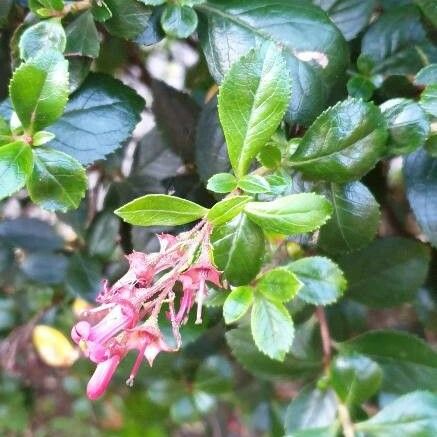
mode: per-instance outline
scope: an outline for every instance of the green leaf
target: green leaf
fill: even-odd
[[[293,273],[283,268],[276,268],[269,271],[261,276],[257,283],[257,290],[270,300],[281,303],[287,302],[294,298],[301,288],[303,284],[299,281]]]
[[[245,315],[252,304],[254,299],[254,291],[252,287],[246,286],[241,286],[232,290],[225,300],[223,307],[223,316],[226,324],[231,324],[239,320]]]
[[[68,265],[68,258],[64,255],[57,253],[40,251],[36,251],[25,255],[20,265],[20,268],[27,277],[32,280],[44,284],[59,284],[64,281]]]
[[[0,187],[0,200],[13,194],[24,186],[28,177],[32,171],[33,165],[33,158],[32,151],[29,145],[17,140],[16,142],[6,145],[0,147],[0,180],[2,181]]]
[[[156,194],[150,194],[136,199],[128,203],[114,212],[125,221],[134,225],[141,226],[150,226],[159,225],[172,226],[184,224],[197,220],[203,217],[207,214],[208,210],[201,206],[188,200],[172,196]]]
[[[66,34],[59,19],[48,19],[40,22],[26,29],[20,37],[19,44],[20,57],[25,61],[34,56],[41,50],[51,49],[63,53],[66,46]]]
[[[122,142],[128,139],[140,118],[140,114],[144,106],[144,100],[131,89],[112,77],[100,74],[90,74],[82,86],[71,97],[63,116],[49,130],[55,134],[56,138],[51,142],[50,146],[70,155],[83,164],[89,164],[104,157],[119,148]],[[92,129],[90,129],[90,120],[92,120]]]
[[[270,42],[257,50],[252,50],[233,65],[227,74],[220,88],[218,99],[219,116],[227,143],[230,160],[237,177],[241,177],[246,174],[252,161],[275,132],[285,113],[291,92],[291,84],[285,62],[280,50]]]
[[[89,254],[103,259],[110,259],[114,252],[117,242],[119,234],[120,221],[112,212],[104,211],[96,216],[91,225],[87,235],[87,241]]]
[[[375,7],[375,0],[313,0],[313,3],[317,5],[327,12],[330,17],[342,32],[345,38],[349,41],[356,37],[367,25],[369,22]]]
[[[32,141],[32,145],[35,146],[40,146],[45,144],[54,139],[54,134],[50,132],[46,131],[37,131],[33,136]]]
[[[267,144],[269,145],[264,146],[260,152],[258,156],[258,160],[262,163],[262,165],[270,169],[274,169],[280,166],[282,158],[281,149],[275,145],[271,145]]]
[[[187,6],[181,6],[177,4],[169,4],[165,7],[161,17],[161,26],[167,35],[178,38],[186,38],[196,30],[198,23],[198,18],[195,10]]]
[[[33,58],[20,66],[14,73],[9,88],[11,99],[16,112],[24,128],[30,133],[36,132],[53,123],[62,115],[68,98],[68,63],[59,52],[51,50],[39,51]]]
[[[264,259],[265,249],[265,241],[263,232],[258,226],[250,221],[245,214],[240,214],[231,221],[223,225],[214,228],[211,238],[213,245],[213,254],[215,262],[218,268],[223,271],[228,281],[234,285],[244,285],[249,283],[259,272]]]
[[[323,225],[330,216],[332,211],[332,206],[324,197],[313,193],[303,193],[283,197],[270,202],[250,202],[245,207],[245,211],[251,221],[257,224],[266,230],[286,235],[293,235],[313,231]]]
[[[435,84],[437,83],[437,62],[436,64],[432,64],[425,67],[420,70],[417,74],[414,82],[415,84],[420,86],[420,85],[424,86],[428,85]]]
[[[99,3],[95,0],[92,2],[91,12],[95,21],[100,22],[104,22],[111,18],[112,17],[112,13],[105,1],[101,0],[100,1]]]
[[[284,361],[286,355],[290,350],[294,337],[294,325],[289,313],[283,304],[269,300],[260,296],[256,296],[252,307],[251,316],[251,332],[256,345],[259,350],[274,360]]]
[[[7,25],[9,16],[12,6],[15,2],[12,0],[6,0],[0,3],[0,29],[4,27]]]
[[[371,99],[376,88],[372,81],[368,78],[364,76],[358,75],[354,75],[347,83],[347,89],[350,96],[356,98],[360,98],[367,101]]]
[[[233,370],[231,365],[228,360],[218,355],[211,356],[201,363],[196,373],[194,385],[195,390],[217,395],[228,392],[232,389],[233,381]]]
[[[420,100],[420,104],[425,111],[427,113],[433,117],[437,117],[437,84],[433,84],[427,86],[423,92],[422,92]]]
[[[149,26],[149,21],[153,9],[136,0],[104,0],[112,15],[111,18],[107,19],[104,24],[109,33],[115,36],[131,40],[138,36]]]
[[[66,28],[67,41],[66,46],[66,53],[70,55],[81,56],[85,56],[93,58],[98,58],[100,47],[99,35],[91,11],[89,10],[77,16]]]
[[[296,436],[300,435],[298,431],[307,431],[332,425],[335,421],[337,413],[337,407],[338,403],[335,394],[332,390],[327,390],[323,391],[312,386],[307,386],[300,391],[298,395],[289,405],[286,412],[285,421],[285,430],[287,435]],[[315,436],[320,435],[316,433]]]
[[[425,17],[435,26],[433,27],[437,27],[437,6],[434,0],[414,0],[415,2],[420,8]]]
[[[372,360],[364,356],[355,353],[347,355],[338,355],[331,365],[331,382],[332,386],[341,400],[348,405],[360,405],[374,395],[380,388],[383,376],[381,368]]]
[[[320,179],[332,182],[342,183],[361,178],[365,174],[372,169],[385,152],[385,145],[387,138],[387,131],[385,121],[379,109],[372,103],[350,98],[330,108],[320,115],[304,135],[296,151],[290,158],[290,163],[307,177],[314,179]]]
[[[340,268],[330,259],[318,256],[299,259],[287,265],[287,268],[294,273],[303,285],[298,294],[299,298],[308,303],[316,305],[328,305],[337,301],[343,294],[347,287],[347,282]]]
[[[232,174],[226,173],[220,173],[211,177],[208,181],[206,188],[211,191],[218,193],[227,193],[233,191],[237,186],[237,179]]]
[[[432,158],[423,150],[420,150],[408,156],[405,162],[404,168],[404,172],[407,195],[409,202],[418,223],[420,227],[433,246],[437,248],[437,158]]]
[[[30,9],[34,12],[38,12],[38,10],[42,8],[46,9],[50,11],[62,11],[62,10],[64,6],[64,0],[29,0],[29,5]]]
[[[248,193],[257,194],[266,193],[270,191],[270,185],[267,180],[263,177],[258,175],[246,175],[238,181],[238,187]]]
[[[167,0],[138,0],[140,1],[146,5],[154,6],[158,6],[166,3]]]
[[[43,208],[51,211],[58,210],[64,211],[78,207],[81,200],[85,195],[87,180],[85,170],[80,163],[70,156],[62,152],[55,150],[41,147],[34,150],[34,164],[33,171],[27,183],[29,194],[32,200]]]
[[[348,296],[369,306],[381,308],[395,306],[413,299],[420,286],[424,283],[427,275],[430,256],[428,248],[418,241],[395,237],[376,240],[364,249],[342,257],[339,261],[340,266],[343,270],[348,282]]]
[[[217,203],[211,208],[206,217],[209,222],[214,226],[221,225],[231,220],[239,214],[241,213],[245,206],[252,198],[249,196],[234,196],[223,200]]]
[[[287,0],[276,0],[273,6],[271,0],[251,0],[249,8],[237,0],[210,0],[196,8],[200,19],[198,32],[203,50],[211,73],[217,83],[221,83],[225,74],[237,60],[266,41],[274,41],[278,47],[283,47],[283,55],[294,87],[287,117],[288,122],[307,124],[313,120],[326,105],[329,94],[344,72],[348,63],[348,48],[340,32],[323,11],[307,2],[291,2]],[[243,82],[243,87],[247,86],[247,82]]]
[[[393,437],[397,436],[408,437],[434,437],[437,433],[437,395],[424,391],[418,391],[408,394],[397,399],[388,405],[370,419],[355,425],[358,432],[363,433],[367,437]]]
[[[388,153],[393,155],[406,154],[411,152],[424,145],[429,134],[430,130],[429,122],[426,114],[419,104],[411,100],[398,98],[389,100],[383,103],[380,108],[388,124],[389,132]]]
[[[368,356],[380,365],[384,373],[382,389],[389,393],[400,394],[419,389],[437,390],[437,353],[423,340],[410,334],[399,331],[383,330],[381,331],[370,331],[348,341],[339,344],[340,352],[345,354],[354,352]]]
[[[335,254],[350,252],[362,248],[373,240],[377,232],[380,219],[380,215],[379,206],[372,194],[365,185],[360,182],[352,182],[345,185],[330,184],[329,189],[326,193],[333,206],[333,213],[331,218],[320,231],[319,240],[319,245],[326,253]]]

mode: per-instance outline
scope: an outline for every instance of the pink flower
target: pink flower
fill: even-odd
[[[96,368],[93,374],[88,383],[87,388],[87,395],[91,400],[95,400],[101,397],[105,392],[120,362],[120,358],[117,354],[104,361],[99,363]]]

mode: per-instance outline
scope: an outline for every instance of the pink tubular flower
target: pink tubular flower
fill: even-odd
[[[101,397],[105,392],[120,362],[120,357],[117,355],[115,355],[110,358],[98,364],[94,373],[90,379],[87,386],[87,395],[91,400],[95,400]]]

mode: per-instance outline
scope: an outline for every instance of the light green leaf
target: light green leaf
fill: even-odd
[[[269,300],[260,296],[255,296],[251,314],[251,332],[256,345],[259,350],[274,360],[284,361],[285,356],[290,350],[294,337],[294,325],[289,313],[283,304]]]
[[[294,273],[303,285],[298,294],[299,298],[310,304],[319,305],[327,305],[336,302],[343,294],[347,286],[347,282],[340,268],[330,259],[318,256],[299,259],[287,265],[287,268]]]
[[[231,324],[239,320],[245,315],[252,304],[254,299],[254,291],[252,287],[248,286],[241,286],[232,290],[225,300],[223,307],[223,316],[226,324]]]
[[[206,188],[211,191],[218,193],[227,193],[233,191],[237,186],[237,182],[236,177],[229,173],[220,173],[216,174],[209,179]]]
[[[424,86],[433,84],[437,84],[437,63],[435,63],[427,66],[421,69],[417,74],[414,82],[415,84],[420,86],[420,85]]]
[[[0,200],[14,193],[23,187],[28,177],[32,171],[33,163],[33,157],[31,147],[27,144],[20,141],[17,141],[0,147],[0,180],[2,181],[0,185]]]
[[[270,145],[268,144],[262,148],[258,156],[258,160],[262,163],[262,165],[270,169],[274,169],[280,166],[282,158],[281,149],[275,145]]]
[[[422,93],[420,99],[420,104],[425,111],[427,113],[433,117],[437,117],[437,84],[431,84],[433,85],[428,85]]]
[[[241,213],[245,206],[252,198],[249,196],[234,196],[223,200],[217,203],[211,208],[206,217],[211,224],[215,226],[221,225],[231,220],[239,214]]]
[[[285,113],[290,96],[291,83],[285,62],[279,49],[271,43],[263,46],[257,50],[253,50],[234,64],[226,76],[220,89],[218,100],[219,117],[224,131],[231,163],[238,178],[246,174],[252,161],[275,132]]]
[[[218,268],[223,271],[227,280],[234,285],[244,285],[249,283],[256,276],[260,269],[264,259],[265,249],[265,241],[263,232],[258,226],[250,221],[245,214],[242,213],[231,221],[223,225],[214,228],[211,238],[213,245],[213,254],[215,262]]]
[[[34,12],[36,12],[40,9],[43,8],[53,12],[54,11],[62,11],[62,10],[64,6],[64,0],[29,0],[29,5],[30,9]]]
[[[62,114],[68,99],[68,63],[59,52],[51,50],[45,50],[37,53],[37,55],[22,65],[14,72],[9,89],[12,102],[16,112],[24,128],[30,133],[38,131],[55,122]]]
[[[385,121],[379,109],[372,103],[350,98],[330,108],[320,115],[304,135],[296,151],[290,158],[290,164],[301,171],[306,177],[340,183],[360,178],[375,166],[378,160],[383,156],[388,133]]]
[[[264,177],[257,175],[247,175],[243,177],[238,181],[238,187],[248,193],[257,194],[266,193],[270,191],[270,185],[268,181]]]
[[[66,35],[62,25],[59,19],[48,19],[40,22],[26,29],[20,37],[19,44],[20,57],[25,61],[34,56],[41,50],[51,49],[63,53],[66,46]]]
[[[78,207],[81,200],[85,194],[87,180],[85,170],[80,163],[70,156],[56,150],[41,147],[34,150],[34,164],[33,171],[27,183],[29,194],[32,200],[43,208],[52,211],[57,210],[64,211]]]
[[[257,284],[257,290],[270,300],[281,303],[287,302],[294,298],[301,288],[303,284],[296,277],[293,273],[283,268],[275,268],[262,275]]]
[[[53,133],[46,131],[39,131],[34,134],[32,140],[32,145],[35,146],[39,146],[43,145],[47,143],[55,138],[55,136]]]
[[[283,197],[270,202],[250,202],[245,207],[245,212],[251,220],[266,230],[286,235],[293,235],[313,231],[323,225],[330,216],[332,211],[332,206],[324,197],[313,193],[303,193]]]
[[[177,4],[169,4],[165,7],[161,17],[161,25],[165,33],[170,36],[178,38],[186,38],[196,30],[198,23],[198,19],[196,11],[190,7],[186,6],[181,6]]]
[[[93,58],[98,58],[100,47],[99,35],[91,11],[89,10],[77,16],[66,28],[67,43],[66,46],[66,53],[70,55],[81,56],[85,56]]]
[[[197,220],[205,216],[209,210],[193,202],[178,197],[156,194],[150,194],[136,199],[117,209],[115,213],[125,221],[134,225],[141,226],[150,226],[159,225],[172,226],[184,224]]]

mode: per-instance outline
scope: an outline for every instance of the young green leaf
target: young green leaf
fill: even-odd
[[[267,180],[263,177],[258,175],[247,175],[243,177],[238,181],[238,187],[248,193],[257,194],[266,193],[270,191],[270,185]]]
[[[274,360],[284,361],[285,356],[290,350],[294,337],[294,325],[289,313],[283,304],[269,300],[260,295],[255,297],[251,313],[251,332],[256,345],[259,350]]]
[[[89,10],[77,16],[66,28],[67,43],[66,44],[66,52],[68,55],[85,56],[93,58],[98,58],[100,47],[99,35],[91,11]]]
[[[262,148],[258,156],[258,160],[262,163],[262,165],[270,169],[274,169],[278,167],[281,163],[282,157],[281,151],[279,147],[275,145],[267,145]]]
[[[211,224],[215,226],[221,225],[231,220],[239,214],[241,213],[245,206],[252,198],[249,196],[234,196],[223,200],[217,203],[211,208],[206,217]]]
[[[41,130],[56,121],[63,113],[68,97],[68,63],[64,58],[60,52],[52,50],[45,50],[39,52],[15,71],[12,78],[9,89],[12,102],[16,112],[25,130],[31,133]]]
[[[2,181],[0,185],[0,200],[14,193],[23,187],[28,177],[32,171],[33,163],[33,158],[32,151],[29,145],[19,141],[14,142],[0,147],[0,180]]]
[[[125,221],[134,225],[141,226],[152,226],[157,225],[174,226],[189,223],[204,217],[209,210],[193,202],[177,197],[165,195],[151,194],[136,199],[117,209],[115,213]]]
[[[32,140],[32,145],[35,146],[39,146],[43,145],[47,143],[55,138],[55,136],[53,133],[46,131],[39,131],[34,134]]]
[[[161,17],[161,26],[167,35],[178,38],[186,38],[196,30],[198,23],[198,19],[196,11],[190,7],[186,6],[181,6],[177,4],[169,4],[165,7]]]
[[[312,193],[303,193],[282,197],[270,202],[250,202],[245,207],[245,211],[251,221],[257,224],[266,230],[286,235],[294,235],[313,231],[323,225],[330,216],[332,211],[332,207],[329,201],[322,196]]]
[[[343,294],[347,286],[347,282],[340,268],[333,262],[330,259],[318,256],[314,256],[300,259],[289,264],[287,268],[296,275],[303,286],[299,291],[299,298],[308,303],[316,305],[327,305],[336,302]]]
[[[216,174],[209,179],[206,188],[211,191],[218,193],[227,193],[233,191],[237,186],[237,179],[232,174],[228,173],[220,173]]]
[[[224,131],[231,163],[237,177],[241,177],[246,174],[252,161],[275,132],[285,113],[290,97],[291,84],[288,71],[280,50],[272,42],[263,46],[258,50],[252,50],[233,65],[223,81],[218,98],[219,117]]]
[[[214,228],[211,238],[213,245],[213,254],[215,262],[218,268],[223,271],[226,278],[232,285],[244,285],[249,283],[258,273],[264,260],[265,248],[265,239],[262,230],[248,219],[246,215],[242,213],[230,222]]]
[[[50,11],[62,11],[62,10],[64,6],[64,0],[29,0],[29,5],[30,9],[34,12],[38,12],[38,10],[42,8],[46,9]]]
[[[51,49],[63,53],[66,46],[66,35],[62,25],[59,19],[48,19],[40,22],[26,29],[20,38],[19,45],[20,57],[25,61],[34,56],[41,50]]]
[[[87,180],[85,170],[80,163],[70,156],[61,152],[51,149],[41,147],[34,150],[34,164],[33,171],[27,183],[27,187],[32,201],[36,203],[43,208],[51,211],[58,210],[64,211],[78,207],[81,200],[85,194]]]
[[[293,273],[283,268],[275,268],[262,275],[257,284],[257,290],[270,300],[281,303],[287,302],[295,297],[303,285]]]
[[[385,120],[379,109],[372,103],[350,98],[330,108],[321,114],[306,132],[297,149],[290,159],[290,164],[301,171],[306,176],[313,179],[319,179],[334,182],[341,183],[360,178],[375,166],[378,160],[383,156],[388,133]]]
[[[241,286],[232,290],[232,291],[227,297],[223,306],[223,313],[224,319],[226,324],[231,324],[239,320],[245,315],[252,304],[254,299],[254,291],[252,287],[248,286]]]

